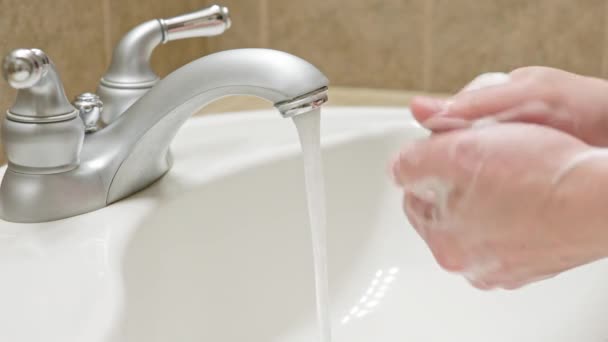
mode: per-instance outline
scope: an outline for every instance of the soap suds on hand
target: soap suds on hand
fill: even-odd
[[[508,83],[511,81],[511,77],[509,74],[500,72],[492,72],[488,73],[485,73],[478,76],[461,91],[466,92],[478,90],[492,86],[496,86]]]
[[[433,214],[429,216],[419,212],[414,208],[408,208],[410,213],[416,216],[416,220],[426,226],[435,227],[442,226],[439,224],[445,217],[448,210],[448,201],[452,188],[452,186],[446,182],[436,177],[429,177],[415,183],[410,186],[406,191],[408,193],[416,197],[427,204],[432,207],[431,212]]]

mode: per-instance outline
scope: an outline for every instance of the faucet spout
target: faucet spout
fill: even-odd
[[[133,105],[118,119],[100,132],[92,135],[87,143],[83,155],[87,154],[87,144],[92,148],[98,151],[99,146],[120,145],[120,149],[110,149],[119,153],[111,158],[111,170],[115,170],[108,191],[106,202],[111,203],[128,196],[154,182],[170,169],[172,161],[169,149],[171,142],[179,129],[189,117],[207,104],[225,96],[236,95],[251,95],[263,98],[275,104],[281,113],[286,117],[296,115],[317,108],[327,100],[328,79],[315,67],[302,59],[286,53],[267,49],[243,49],[220,52],[197,60],[177,70],[165,78]]]

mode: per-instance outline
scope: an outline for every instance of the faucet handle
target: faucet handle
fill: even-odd
[[[165,19],[158,19],[161,24],[163,31],[163,43],[170,41],[188,38],[216,36],[223,33],[231,27],[231,21],[228,8],[217,5],[212,6],[201,10]]]
[[[50,61],[47,55],[39,49],[17,49],[8,54],[4,59],[2,71],[4,79],[8,82],[10,86],[16,89],[30,88],[31,87],[38,82],[47,71]]]
[[[6,113],[1,130],[1,138],[10,170],[25,174],[50,174],[66,172],[78,168],[85,128],[78,116],[78,112],[68,101],[58,73],[49,57],[40,49],[18,49],[11,52],[4,58],[2,70],[4,77],[12,87],[18,90],[16,100]]]
[[[97,93],[106,106],[102,115],[102,122],[107,125],[114,121],[158,82],[160,78],[151,68],[150,59],[153,51],[158,45],[169,41],[188,38],[219,35],[231,27],[231,22],[228,8],[216,5],[193,12],[166,19],[154,19],[139,25],[127,33],[120,41],[114,50],[112,60],[108,69],[100,82]]]
[[[14,103],[7,113],[10,118],[20,122],[43,123],[55,122],[72,119],[78,115],[67,99],[61,80],[52,62],[44,52],[38,49],[15,49],[4,58],[2,70],[3,76],[10,86],[18,90],[18,95]]]

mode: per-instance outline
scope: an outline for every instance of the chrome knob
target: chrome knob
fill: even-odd
[[[50,61],[46,54],[40,50],[36,49],[17,49],[8,54],[4,59],[3,64],[2,71],[4,79],[7,80],[11,87],[18,89],[30,88],[31,87],[38,83],[45,74],[47,72]]]
[[[103,109],[103,103],[98,95],[91,93],[84,93],[77,96],[74,101],[73,104],[79,112],[79,115],[83,122],[85,126],[85,133],[91,133],[97,131],[99,128],[99,124],[101,116]]]

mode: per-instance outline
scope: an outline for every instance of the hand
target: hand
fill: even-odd
[[[608,256],[608,213],[605,208],[608,191],[608,158],[595,158],[598,154],[603,157],[604,153],[567,134],[539,125],[508,123],[476,129],[459,130],[433,135],[430,139],[407,146],[393,164],[393,171],[396,182],[404,188],[404,208],[412,224],[429,246],[439,264],[449,271],[461,273],[475,286],[481,289],[503,288],[513,289],[604,257]]]
[[[415,117],[426,127],[436,132],[468,127],[476,123],[481,125],[493,122],[520,122],[540,124],[555,128],[572,135],[591,145],[608,147],[608,81],[581,76],[559,70],[541,67],[529,67],[516,70],[511,73],[510,82],[475,90],[465,89],[450,99],[445,100],[425,97],[418,97],[414,99],[411,106]]]

